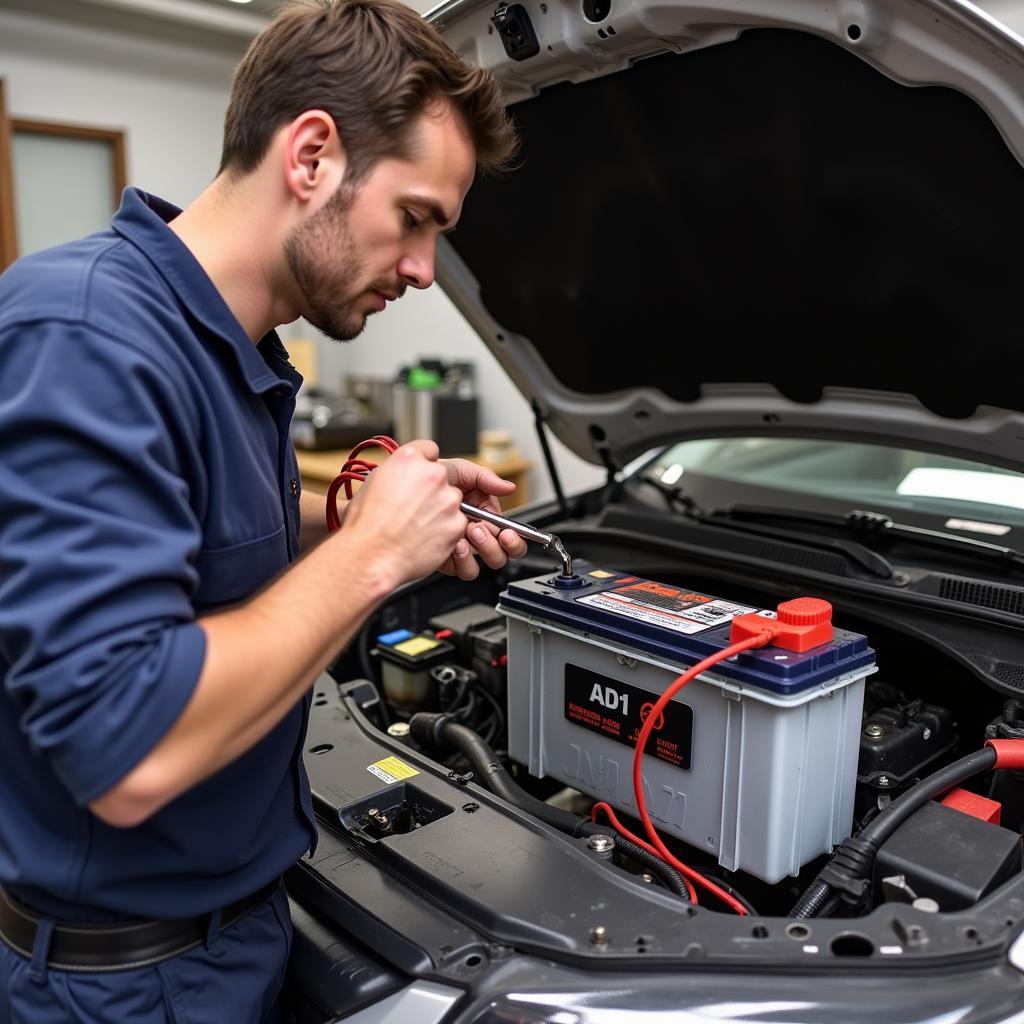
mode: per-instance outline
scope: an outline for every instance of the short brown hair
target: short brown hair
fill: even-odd
[[[462,59],[430,24],[400,0],[292,0],[252,42],[235,74],[226,120],[220,172],[245,173],[254,170],[264,156],[275,132],[307,109],[321,109],[333,116],[348,157],[347,179],[358,180],[382,157],[407,155],[411,125],[432,101],[448,101],[459,115],[475,148],[478,167],[486,172],[505,168],[516,150],[516,138],[506,113],[500,88],[492,74]]]

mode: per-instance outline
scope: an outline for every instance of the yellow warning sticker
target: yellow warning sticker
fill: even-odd
[[[439,646],[439,642],[431,638],[422,636],[416,636],[394,645],[394,650],[410,656],[414,656]]]
[[[367,766],[367,770],[389,785],[419,774],[419,772],[396,757],[391,756]]]
[[[614,578],[614,573],[602,570],[595,570],[588,574],[593,578],[604,579]]]

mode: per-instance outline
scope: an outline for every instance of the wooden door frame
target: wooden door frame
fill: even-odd
[[[14,198],[11,123],[6,110],[5,85],[4,80],[0,77],[0,273],[17,258],[17,243]]]
[[[127,184],[127,175],[125,155],[125,135],[123,131],[11,117],[6,108],[3,79],[0,77],[0,272],[18,257],[18,245],[16,227],[12,143],[15,132],[55,137],[96,141],[111,144],[112,150],[111,212],[117,211],[123,191]]]

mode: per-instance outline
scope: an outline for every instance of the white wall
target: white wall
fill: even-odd
[[[236,55],[79,25],[71,26],[54,19],[0,9],[0,76],[5,79],[9,112],[13,117],[78,123],[126,130],[128,181],[182,206],[204,189],[215,174],[220,152],[222,125]],[[373,319],[364,335],[346,347],[320,338],[321,378],[328,384],[336,384],[344,371],[390,375],[401,365],[429,355],[474,361],[477,368],[482,427],[510,429],[522,454],[536,464],[530,486],[534,500],[552,494],[527,405],[483,344],[436,286],[424,293],[409,292],[403,300]],[[567,492],[598,483],[604,475],[553,441],[555,455]],[[282,329],[283,337],[320,337],[301,322]]]
[[[220,153],[222,124],[235,57],[228,54],[200,50],[79,26],[70,27],[52,19],[0,10],[0,74],[5,80],[9,114],[15,117],[75,123],[126,130],[128,180],[181,206],[198,194],[215,175]]]

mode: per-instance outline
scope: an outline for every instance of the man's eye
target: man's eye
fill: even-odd
[[[410,230],[414,230],[419,226],[420,222],[412,213],[407,210],[405,212],[405,221],[406,227]]]

